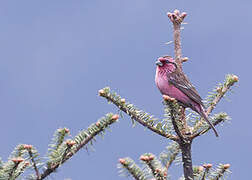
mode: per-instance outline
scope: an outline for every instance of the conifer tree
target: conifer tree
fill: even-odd
[[[157,156],[151,153],[144,153],[139,158],[143,165],[143,167],[138,166],[135,161],[128,157],[119,159],[120,174],[131,176],[136,180],[165,180],[170,178],[169,169],[174,162],[182,163],[184,175],[179,179],[192,180],[207,180],[205,179],[217,180],[226,176],[229,172],[230,164],[219,164],[214,168],[212,164],[193,165],[191,150],[192,142],[199,137],[207,133],[210,129],[209,125],[197,114],[190,110],[185,111],[178,103],[175,99],[165,95],[163,96],[164,112],[164,119],[159,119],[148,113],[141,110],[131,103],[127,101],[108,87],[99,90],[99,95],[105,98],[111,103],[119,108],[121,117],[124,112],[131,118],[133,123],[139,123],[151,131],[161,136],[170,140],[169,145]],[[120,115],[109,113],[91,125],[85,130],[80,131],[75,137],[70,137],[70,130],[66,128],[61,128],[57,129],[49,146],[48,152],[43,159],[34,146],[26,144],[21,144],[17,146],[11,154],[6,162],[0,161],[0,180],[28,179],[39,180],[45,179],[54,172],[62,165],[66,162],[82,148],[88,149],[92,145],[95,140],[97,135],[103,136],[107,128],[118,120]],[[218,103],[238,80],[237,76],[228,73],[223,83],[219,83],[204,101],[208,111],[206,112],[214,126],[226,122],[230,119],[226,112],[220,112],[215,114],[211,114]],[[186,62],[188,58],[182,56],[180,36],[181,25],[187,13],[180,13],[177,9],[173,13],[167,14],[173,24],[174,32],[175,62],[182,70],[182,63]],[[28,169],[32,170],[28,176],[22,174]]]
[[[182,161],[184,175],[180,179],[190,180],[195,179],[199,180],[212,179],[217,180],[223,177],[230,172],[229,170],[230,164],[219,164],[216,168],[212,168],[212,164],[206,164],[195,166],[192,161],[191,150],[192,142],[197,138],[207,133],[211,127],[196,113],[190,110],[186,114],[183,107],[179,105],[176,99],[163,95],[163,100],[165,115],[165,119],[161,120],[139,109],[134,105],[128,102],[115,92],[111,91],[109,87],[100,90],[99,94],[118,107],[122,111],[130,116],[133,122],[137,122],[146,127],[150,130],[172,141],[170,145],[166,147],[166,150],[157,157],[150,153],[143,154],[139,159],[146,165],[141,169],[130,157],[119,159],[119,167],[126,175],[130,175],[137,180],[164,180],[169,178],[168,169],[174,161]],[[214,126],[227,121],[230,119],[226,112],[211,114],[218,103],[238,80],[237,75],[227,74],[223,83],[219,83],[208,96],[205,101],[205,105],[207,108],[206,113]],[[189,59],[186,57],[182,58],[182,53],[180,37],[181,25],[187,14],[185,12],[181,13],[177,9],[172,13],[168,12],[167,15],[173,25],[175,57],[175,62],[178,68],[182,69],[182,63],[186,62]]]

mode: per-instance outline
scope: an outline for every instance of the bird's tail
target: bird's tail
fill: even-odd
[[[209,120],[205,112],[204,111],[203,109],[200,113],[200,114],[205,120],[213,130],[217,138],[219,136],[215,128],[211,122]]]

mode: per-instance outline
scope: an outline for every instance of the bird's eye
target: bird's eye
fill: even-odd
[[[168,64],[168,63],[173,64],[177,69],[177,64],[174,62],[172,62],[168,60],[164,61]]]

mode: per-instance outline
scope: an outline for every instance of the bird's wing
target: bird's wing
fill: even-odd
[[[172,73],[168,73],[167,75],[169,82],[169,83],[173,84],[173,85],[184,93],[194,101],[199,104],[203,106],[204,108],[204,104],[202,103],[202,99],[195,88],[191,83],[187,77],[184,73],[177,69],[176,71]]]

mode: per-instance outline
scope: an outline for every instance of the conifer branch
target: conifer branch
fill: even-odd
[[[0,179],[9,180],[13,180],[17,178],[20,174],[24,172],[25,169],[29,166],[29,162],[25,161],[29,158],[27,158],[27,154],[22,145],[17,145],[14,150],[9,157],[7,162],[3,163],[2,161],[0,164]]]
[[[209,171],[212,166],[212,164],[205,164],[203,166],[204,168],[204,172],[202,177],[201,180],[205,180],[206,177],[209,172]]]
[[[115,122],[116,122],[119,117],[117,114],[113,115],[112,113],[106,115],[106,117],[102,118],[95,124],[90,125],[88,129],[86,130],[81,131],[72,141],[69,140],[64,143],[60,143],[62,144],[57,148],[60,158],[57,158],[49,160],[48,164],[45,171],[41,174],[38,180],[41,180],[45,178],[55,171],[58,167],[69,159],[74,155],[82,148],[94,139],[96,135],[101,134],[107,127]]]
[[[127,170],[129,174],[133,176],[135,180],[147,180],[147,179],[144,174],[142,170],[141,170],[139,166],[137,166],[135,162],[132,159],[128,158],[121,158],[123,159],[119,159],[119,162],[121,165],[122,166],[118,168],[123,168]]]
[[[10,172],[9,171],[9,176],[8,180],[11,180],[15,178],[15,176],[13,175],[18,167],[20,163],[24,161],[24,159],[20,157],[16,158],[13,158],[12,161],[14,164],[14,165]]]
[[[39,179],[40,178],[40,174],[36,163],[34,157],[34,153],[33,155],[32,148],[33,148],[32,145],[28,145],[26,144],[22,146],[25,148],[23,149],[26,149],[29,155],[32,162],[33,167],[35,171],[36,177],[36,179]]]
[[[179,153],[179,151],[175,151],[170,157],[169,161],[167,161],[165,168],[166,166],[166,170],[168,170],[171,165],[176,158]]]
[[[178,140],[178,137],[171,134],[167,132],[160,126],[159,127],[159,122],[155,127],[155,121],[157,121],[157,119],[138,109],[132,104],[128,103],[125,102],[125,100],[115,93],[111,93],[110,90],[111,89],[107,87],[100,90],[99,89],[99,94],[100,96],[105,98],[110,102],[111,102],[119,108],[119,109],[127,114],[133,119],[144,126],[145,127],[146,127],[152,131],[166,138],[176,141]]]
[[[229,172],[228,168],[229,169],[230,168],[230,164],[223,164],[225,165],[220,164],[217,168],[216,172],[213,173],[213,180],[218,180],[222,177],[223,177],[226,172]]]
[[[149,153],[147,153],[145,154],[140,157],[140,161],[141,160],[147,165],[151,172],[153,176],[157,180],[166,180],[167,178],[167,173],[166,169],[162,166],[160,161],[156,159],[156,158],[153,154]]]
[[[204,169],[202,166],[194,166],[193,168],[193,172],[194,180],[200,180],[201,177],[204,172],[203,173]]]
[[[191,151],[191,147],[192,141],[188,140],[186,140],[179,143],[182,154],[183,168],[185,180],[192,180],[193,178],[193,169],[192,162]]]
[[[215,126],[223,122],[225,122],[225,121],[230,119],[228,115],[225,113],[218,113],[220,114],[216,114],[213,118],[213,125]],[[207,124],[206,127],[202,130],[198,132],[193,134],[191,137],[191,139],[193,139],[198,136],[202,135],[209,131],[211,129]],[[203,125],[205,122],[202,122]],[[203,126],[202,124],[201,126]]]
[[[170,115],[173,126],[174,129],[179,138],[180,141],[183,141],[184,139],[183,135],[178,125],[179,125],[179,121],[178,123],[179,117],[180,119],[183,115],[182,116],[180,111],[179,113],[180,109],[180,106],[178,105],[176,100],[174,99],[176,98],[172,98],[166,95],[163,95],[163,97],[165,104],[168,108],[168,110],[170,113]]]
[[[193,171],[191,155],[191,139],[187,137],[184,137],[182,132],[181,131],[178,127],[176,120],[173,115],[171,116],[174,129],[179,138],[178,142],[180,146],[182,153],[183,166],[184,172],[184,176],[186,180],[192,180],[193,178]],[[183,61],[182,56],[182,52],[180,36],[181,24],[186,16],[187,14],[184,12],[180,14],[179,10],[175,9],[173,13],[168,12],[167,15],[173,24],[174,33],[174,43],[175,57],[175,61],[177,65],[179,70],[182,71],[182,63]],[[185,131],[184,132],[185,135],[186,133],[187,128],[188,130],[187,123],[185,117],[185,112],[182,110],[180,113],[180,119],[179,119],[182,123],[182,127]],[[174,112],[174,108],[170,108],[173,110]],[[175,113],[171,112],[171,115]]]
[[[23,161],[25,162],[20,163],[18,167],[17,172],[15,172],[15,175],[11,178],[9,179],[13,179],[13,180],[18,178],[24,171],[29,165],[29,162],[27,161]]]
[[[225,95],[236,82],[238,82],[238,77],[235,75],[228,74],[226,77],[225,81],[224,83],[219,85],[214,91],[216,93],[212,93],[212,95],[208,97],[209,105],[206,111],[206,114],[209,115],[214,109],[218,103]],[[204,120],[202,119],[196,123],[193,129],[193,132],[195,132],[192,136],[192,139],[202,134],[203,134],[209,130],[211,128],[208,128],[199,132],[196,132],[199,128],[203,126],[201,125],[204,124]],[[220,118],[220,119],[214,122],[213,123],[214,127],[215,126],[220,123],[227,119],[224,118]]]
[[[165,151],[160,154],[160,158],[162,161],[164,166],[165,166],[167,172],[169,168],[170,167],[174,160],[176,160],[177,157],[180,152],[180,148],[178,143],[174,142],[172,143],[171,144],[171,145],[167,147],[167,152],[165,152]]]
[[[184,115],[181,115],[181,109],[176,100],[175,99],[165,95],[163,97],[165,101],[169,107],[172,123],[175,131],[179,138],[178,142],[181,150],[182,152],[182,157],[184,173],[185,179],[188,180],[193,179],[193,171],[191,153],[191,145],[192,141],[190,138],[190,137],[183,136],[183,135],[178,125],[182,126],[183,126],[183,124],[181,125],[179,123],[179,118],[180,118]]]
[[[212,104],[208,107],[206,112],[208,116],[211,113],[221,99],[236,82],[238,82],[238,77],[235,75],[228,74],[226,77],[225,82],[216,89],[217,93],[216,97],[215,97],[211,103]]]

